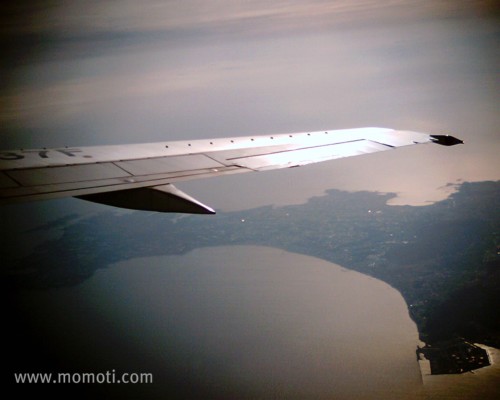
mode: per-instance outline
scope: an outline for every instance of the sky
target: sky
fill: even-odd
[[[7,3],[2,13],[0,31],[4,51],[0,71],[4,78],[0,87],[0,148],[117,144],[377,126],[451,135],[464,139],[467,145],[450,148],[428,146],[331,162],[300,169],[225,177],[179,185],[182,189],[218,210],[235,210],[270,204],[300,203],[331,188],[399,193],[394,203],[421,205],[446,197],[460,181],[498,180],[500,176],[499,148],[498,11],[494,1],[285,1],[142,1],[89,1],[83,2],[43,1]],[[74,199],[63,202],[71,209]]]

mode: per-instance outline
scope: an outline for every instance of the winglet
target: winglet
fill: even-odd
[[[431,139],[434,143],[446,146],[451,146],[464,143],[463,141],[459,139],[449,135],[430,135]]]
[[[215,214],[214,210],[193,198],[170,184],[157,186],[98,193],[89,195],[77,196],[78,198],[94,202],[128,209],[152,211],[197,214]]]

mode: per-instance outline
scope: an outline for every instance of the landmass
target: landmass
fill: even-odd
[[[440,374],[457,374],[472,371],[490,365],[490,361],[486,350],[474,344],[459,338],[431,345],[427,344],[426,346],[417,348],[417,360],[420,360],[422,355],[430,364],[431,374],[435,375]]]
[[[44,242],[30,255],[20,260],[11,260],[4,276],[5,289],[57,287],[79,284],[90,277],[96,270],[125,259],[148,256],[182,254],[199,247],[237,244],[262,245],[275,247],[324,259],[383,280],[401,292],[408,305],[410,315],[417,325],[420,337],[427,347],[418,350],[431,359],[432,373],[455,373],[473,369],[489,364],[480,351],[467,345],[478,342],[500,349],[500,290],[500,182],[462,183],[450,198],[427,206],[390,206],[386,203],[396,194],[330,190],[323,196],[311,198],[306,204],[277,207],[271,206],[236,212],[221,212],[215,217],[136,212],[126,214],[110,211],[74,222],[72,217],[62,228],[58,222],[53,229],[63,229],[63,234],[56,239]]]

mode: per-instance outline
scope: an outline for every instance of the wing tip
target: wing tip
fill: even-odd
[[[459,144],[464,144],[464,141],[453,136],[449,135],[430,135],[432,142],[438,144],[446,146],[451,146]]]

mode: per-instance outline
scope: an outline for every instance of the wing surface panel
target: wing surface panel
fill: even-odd
[[[188,155],[171,156],[154,158],[115,162],[115,165],[134,176],[149,175],[165,173],[167,171],[171,172],[217,169],[225,166],[224,165],[202,154],[186,154]]]
[[[227,164],[231,163],[254,170],[265,170],[300,166],[312,163],[371,153],[388,150],[391,147],[367,140],[360,139],[354,141],[309,147],[302,149],[282,150],[271,147],[255,149],[255,154],[247,150],[240,156],[238,151],[219,152],[213,156]]]
[[[88,196],[103,193],[124,191],[116,195],[92,196],[92,200],[101,199],[103,203],[125,207],[130,197],[130,208],[168,211],[158,203],[177,196],[175,203],[169,200],[173,211],[177,212],[180,203],[186,203],[186,197],[173,193],[173,187],[162,186],[181,181],[234,173],[293,167],[318,162],[388,150],[403,146],[425,143],[435,143],[447,146],[462,143],[459,139],[444,135],[430,135],[422,133],[381,128],[361,128],[344,130],[294,133],[269,136],[255,136],[172,142],[68,148],[0,151],[0,204],[22,201],[72,196]],[[164,187],[166,190],[140,191],[134,189]],[[191,205],[181,209],[197,209],[198,205]],[[140,206],[141,200],[150,205]]]
[[[51,167],[14,170],[6,172],[9,177],[20,185],[26,187],[58,184],[63,183],[95,181],[96,180],[127,177],[132,176],[112,163],[100,163],[98,164],[72,165],[73,166]]]

